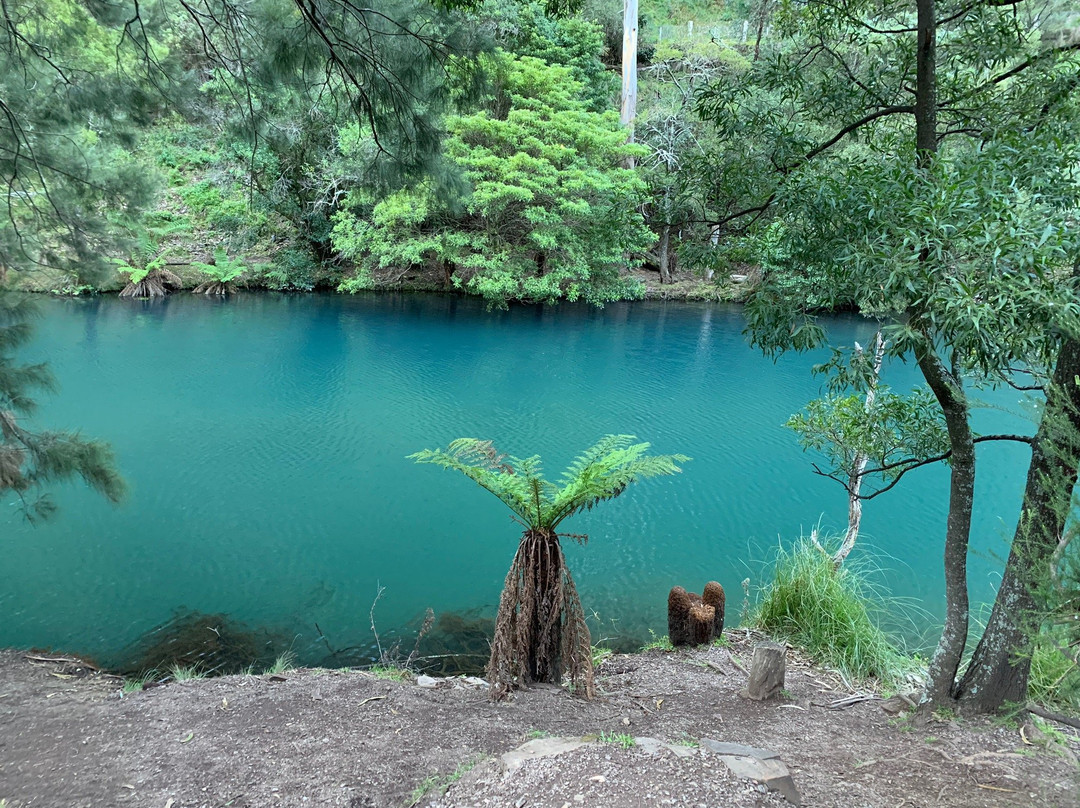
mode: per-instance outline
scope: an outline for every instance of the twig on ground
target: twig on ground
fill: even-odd
[[[857,693],[834,700],[828,705],[829,709],[843,709],[862,702],[880,700],[882,699],[875,694],[867,693]]]
[[[1047,710],[1033,703],[1028,703],[1026,709],[1028,712],[1053,721],[1075,728],[1080,729],[1080,719]]]
[[[747,669],[741,664],[729,649],[727,652],[728,657],[732,664],[746,675],[749,675]]]

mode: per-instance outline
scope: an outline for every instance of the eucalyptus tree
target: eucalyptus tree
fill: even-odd
[[[882,322],[889,355],[916,361],[947,437],[941,452],[896,459],[877,468],[898,478],[912,468],[945,458],[950,464],[949,510],[944,546],[946,610],[943,634],[931,661],[927,699],[935,704],[956,699],[974,710],[989,710],[1026,697],[1030,639],[1023,615],[1035,612],[1033,576],[1052,551],[1075,478],[1074,455],[1063,430],[1044,431],[1072,416],[1080,396],[1072,377],[1080,320],[1073,263],[1080,254],[1075,219],[1080,190],[1074,173],[1079,162],[1075,92],[1080,80],[1077,42],[1053,36],[1043,4],[989,0],[817,0],[787,7],[773,20],[783,38],[763,51],[741,82],[712,87],[699,106],[728,139],[715,176],[732,181],[716,191],[733,202],[716,225],[754,229],[770,221],[763,277],[747,308],[752,339],[768,351],[802,350],[829,343],[814,313],[823,308],[852,307]],[[957,678],[969,631],[966,561],[973,506],[977,443],[1009,439],[1031,444],[1034,450],[1022,515],[990,623],[962,680]],[[971,424],[970,386],[1008,384],[1023,388],[1041,387],[1021,367],[1053,382],[1037,436],[975,434]],[[840,372],[836,380],[866,390],[865,362],[846,365],[852,354],[839,349],[825,368]]]
[[[568,537],[584,545],[588,538],[585,534],[558,533],[559,526],[570,517],[622,494],[634,481],[681,472],[678,464],[690,460],[682,455],[648,455],[649,443],[632,443],[634,436],[608,435],[573,461],[556,484],[544,479],[539,455],[521,459],[499,453],[490,441],[467,438],[452,441],[446,449],[426,450],[409,456],[420,463],[429,463],[461,472],[505,503],[524,530],[501,594],[487,675],[495,698],[503,698],[513,687],[535,682],[561,683],[565,674],[590,699],[594,692],[590,636],[581,604],[559,540]]]

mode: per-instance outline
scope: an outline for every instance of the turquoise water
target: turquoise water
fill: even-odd
[[[443,296],[290,296],[266,294],[215,300],[185,294],[157,304],[113,299],[47,300],[27,360],[48,359],[61,385],[61,394],[45,401],[37,421],[110,440],[132,491],[117,508],[72,485],[55,491],[61,513],[47,525],[28,527],[9,498],[3,505],[5,575],[0,578],[0,646],[51,647],[119,664],[127,646],[180,609],[226,614],[287,638],[303,662],[319,662],[327,652],[315,624],[335,647],[370,645],[369,610],[379,585],[386,588],[374,616],[384,635],[405,629],[424,609],[492,612],[520,533],[502,504],[460,475],[405,460],[407,454],[463,436],[490,438],[511,455],[542,454],[552,475],[606,432],[632,432],[661,452],[683,452],[695,458],[679,477],[646,482],[564,526],[591,536],[587,547],[569,546],[570,563],[596,636],[636,640],[666,630],[665,593],[675,582],[697,590],[710,578],[725,584],[730,614],[738,612],[745,577],[757,584],[771,550],[818,523],[826,530],[845,526],[847,497],[838,485],[818,477],[783,422],[820,389],[808,370],[821,356],[787,356],[775,364],[747,345],[738,307],[643,301],[597,309],[569,306],[488,312],[476,301]],[[927,610],[915,636],[944,611],[941,561],[947,470],[933,467],[912,473],[892,492],[866,504],[861,551],[877,556],[888,590]],[[1022,446],[981,446],[971,578],[974,599],[989,599],[1015,518],[1026,462]],[[869,338],[868,324],[842,316],[829,322],[839,339]],[[898,389],[915,383],[915,368],[897,364],[886,369],[886,380]],[[1017,428],[1015,415],[991,410],[982,421]],[[1019,411],[1019,394],[1001,393],[995,403]]]

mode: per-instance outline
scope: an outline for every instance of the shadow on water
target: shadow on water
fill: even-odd
[[[287,646],[285,639],[265,629],[252,629],[224,614],[207,614],[196,611],[177,611],[168,621],[151,630],[124,652],[123,657],[127,661],[119,667],[124,673],[140,675],[152,671],[164,672],[177,668],[192,668],[205,675],[224,675],[238,673],[251,668],[261,670],[270,665]]]

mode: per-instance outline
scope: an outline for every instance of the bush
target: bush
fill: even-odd
[[[1032,654],[1029,684],[1029,695],[1032,700],[1051,709],[1080,715],[1080,663],[1070,655],[1069,650],[1064,644],[1047,634],[1042,634],[1036,641]]]
[[[799,539],[790,550],[780,549],[776,558],[773,579],[764,589],[761,600],[751,617],[751,625],[803,648],[813,658],[855,680],[875,678],[885,683],[895,683],[911,665],[888,635],[878,627],[871,615],[875,598],[864,574],[847,564],[835,570],[830,556],[806,539]]]

